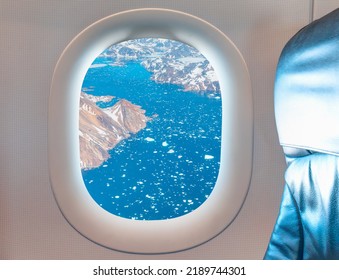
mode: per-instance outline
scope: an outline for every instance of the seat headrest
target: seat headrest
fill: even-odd
[[[304,27],[289,41],[282,51],[277,68],[275,86],[275,114],[280,143],[283,147],[288,147],[285,152],[296,150],[294,148],[339,155],[339,9],[338,9]]]

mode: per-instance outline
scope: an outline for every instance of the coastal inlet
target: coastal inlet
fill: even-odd
[[[99,56],[89,69],[83,83],[79,112],[80,119],[79,134],[82,176],[87,189],[92,197],[102,208],[115,215],[129,219],[148,220],[170,219],[184,215],[198,208],[209,196],[212,192],[219,173],[221,141],[221,97],[218,83],[213,69],[206,59],[196,50],[179,42],[162,39],[139,39],[112,46]]]

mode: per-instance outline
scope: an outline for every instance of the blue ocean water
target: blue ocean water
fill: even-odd
[[[120,142],[115,148],[110,151],[110,158],[99,167],[88,170],[82,170],[83,180],[91,196],[100,206],[111,213],[128,219],[149,220],[169,219],[184,215],[196,209],[208,198],[213,189],[219,172],[221,140],[221,100],[209,98],[192,92],[184,92],[180,86],[169,84],[159,84],[151,80],[151,73],[147,72],[138,62],[130,62],[122,66],[112,66],[108,58],[98,57],[94,63],[100,66],[89,69],[83,83],[83,88],[85,92],[96,96],[107,95],[117,96],[108,105],[103,103],[99,106],[111,106],[120,99],[124,98],[146,110],[146,116],[158,115],[152,121],[148,122],[146,128],[131,137]]]

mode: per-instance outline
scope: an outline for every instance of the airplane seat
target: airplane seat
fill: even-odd
[[[285,175],[285,185],[279,214],[265,254],[264,259],[339,259],[339,8],[303,28],[289,41],[282,51],[277,68],[274,94],[275,114],[280,144],[283,148],[288,166]]]

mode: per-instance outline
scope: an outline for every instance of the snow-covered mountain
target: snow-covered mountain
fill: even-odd
[[[158,83],[170,83],[182,86],[183,91],[191,91],[214,98],[220,98],[220,92],[218,80],[211,64],[194,48],[180,42],[166,39],[158,39],[146,38],[127,41],[111,46],[100,55],[112,60],[112,65],[119,66],[123,65],[129,61],[135,61],[139,63],[152,74],[151,78]],[[124,99],[118,100],[111,108],[105,105],[114,103],[114,96],[95,96],[82,92],[80,100],[80,127],[79,131],[80,137],[80,146],[81,168],[87,169],[100,166],[109,156],[109,150],[115,147],[118,143],[143,129],[151,119],[145,115],[145,111],[141,107],[130,102]],[[105,108],[99,108],[103,104]]]
[[[170,59],[166,58],[161,58],[149,59],[142,62],[142,65],[149,71],[153,73],[152,78],[155,81],[159,83],[170,83],[183,86],[184,91],[192,91],[207,95],[210,97],[216,97],[220,96],[220,90],[218,80],[212,67],[207,60],[198,57],[182,58],[174,60]]]
[[[145,115],[145,110],[141,109],[140,106],[133,104],[126,100],[122,99],[117,102],[111,107],[102,109],[96,105],[96,102],[110,101],[115,97],[107,96],[98,97],[86,94],[82,92],[80,98],[80,105],[79,114],[80,118],[79,125],[80,152],[81,168],[87,169],[100,166],[105,160],[109,158],[109,151],[117,145],[120,141],[129,137],[146,127],[147,121],[152,120]]]
[[[166,39],[160,39],[145,38],[141,39],[126,41],[109,47],[102,55],[113,59],[118,64],[132,60],[140,62],[142,66],[152,73],[152,79],[159,83],[170,83],[179,85],[183,87],[184,91],[191,91],[207,95],[208,97],[220,98],[220,89],[218,79],[212,66],[206,58],[196,49],[180,42]]]
[[[111,46],[104,51],[101,56],[111,57],[117,60],[125,61],[128,60],[143,60],[149,58],[155,57],[162,56],[172,50],[182,57],[191,55],[194,53],[189,49],[194,49],[184,44],[180,43],[176,41],[165,39],[141,38],[143,39],[138,39],[125,41]]]

